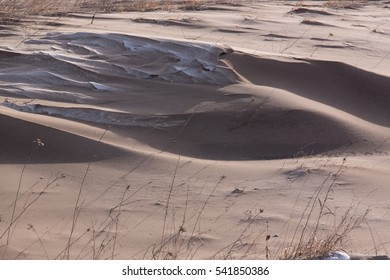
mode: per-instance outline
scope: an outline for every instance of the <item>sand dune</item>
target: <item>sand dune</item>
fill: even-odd
[[[73,162],[82,162],[97,161],[122,156],[126,151],[104,144],[79,136],[52,128],[9,117],[5,115],[1,115],[1,129],[6,132],[1,135],[1,152],[0,159],[2,163],[53,163],[58,162],[62,163]],[[44,145],[40,147],[39,143],[40,139]],[[40,138],[44,135],[44,139]]]
[[[295,94],[336,108],[365,120],[388,127],[390,114],[387,108],[390,101],[389,87],[390,81],[390,77],[375,74],[337,61],[323,61],[303,59],[293,59],[282,61],[276,59],[262,58],[256,58],[243,54],[234,54],[226,58],[235,70],[251,82],[255,84],[288,90]]]
[[[158,258],[151,248],[183,226],[180,238],[197,249],[165,247],[163,251],[179,251],[177,258],[225,258],[227,253],[222,249],[233,242],[250,223],[252,232],[274,235],[270,249],[276,254],[289,244],[307,203],[320,185],[332,186],[332,198],[329,202],[338,219],[351,204],[362,210],[373,209],[367,218],[371,228],[361,224],[346,249],[357,255],[387,254],[389,235],[385,230],[388,223],[390,128],[390,89],[389,23],[381,0],[351,9],[323,8],[317,1],[297,8],[286,2],[261,2],[238,6],[216,6],[204,11],[189,11],[107,14],[97,14],[93,25],[89,14],[70,15],[25,38],[19,37],[27,30],[22,26],[2,26],[0,50],[0,179],[4,202],[0,209],[0,250],[3,258]],[[239,256],[243,252],[236,247],[229,257],[265,258],[265,245],[260,240],[256,253]],[[17,186],[22,189],[17,199],[17,212],[23,212],[17,223],[13,223],[12,212]],[[73,236],[70,231],[74,208],[81,210]],[[39,198],[28,211],[22,209],[38,194]],[[109,252],[113,241],[120,243],[114,255]],[[378,244],[373,245],[371,233],[374,227]],[[96,255],[96,244],[108,247]],[[70,239],[72,246],[68,256],[65,249]],[[7,226],[11,224],[11,240],[7,236]]]

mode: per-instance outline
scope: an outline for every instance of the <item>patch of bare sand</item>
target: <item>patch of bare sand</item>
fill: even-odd
[[[318,200],[315,193],[321,186],[331,213],[316,226],[322,231],[333,230],[333,219],[340,220],[346,211],[360,216],[368,209],[367,222],[356,226],[343,248],[353,255],[388,254],[389,234],[387,230],[390,192],[388,188],[390,117],[389,37],[390,27],[380,2],[352,9],[322,9],[317,2],[298,9],[283,2],[253,4],[234,8],[234,14],[227,9],[196,11],[133,13],[96,15],[93,23],[88,15],[73,15],[57,21],[57,25],[24,38],[19,35],[31,32],[25,27],[5,27],[2,31],[11,33],[4,38],[0,55],[0,142],[0,178],[3,201],[0,210],[0,253],[5,259],[178,258],[279,258],[290,247],[305,223],[308,203]],[[315,227],[316,220],[310,220],[308,232]],[[324,24],[307,25],[304,21],[319,22]]]

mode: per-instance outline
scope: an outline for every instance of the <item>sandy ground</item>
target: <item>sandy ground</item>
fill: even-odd
[[[359,256],[388,254],[390,238],[390,173],[390,37],[389,2],[377,1],[344,9],[323,8],[321,2],[309,2],[299,7],[287,1],[256,2],[237,6],[214,6],[202,11],[179,11],[109,14],[98,14],[91,25],[91,14],[73,14],[63,18],[40,18],[44,26],[30,23],[0,25],[0,195],[0,253],[2,259],[125,259],[178,258],[198,259],[217,258],[278,258],[300,239],[302,229],[307,234],[316,229],[317,213],[324,201],[323,215],[317,226],[318,238],[329,236],[348,210],[347,223],[369,211],[366,221],[356,226],[342,246],[349,254]],[[309,219],[310,202],[316,204]]]

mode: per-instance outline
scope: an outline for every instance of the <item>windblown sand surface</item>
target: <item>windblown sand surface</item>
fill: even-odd
[[[280,257],[303,228],[305,209],[322,185],[324,193],[332,185],[327,200],[326,216],[319,224],[320,229],[333,231],[335,218],[338,222],[349,208],[351,215],[362,215],[368,209],[367,221],[353,230],[343,249],[353,255],[388,254],[390,238],[390,108],[390,3],[376,1],[346,9],[323,8],[321,2],[309,2],[298,9],[290,2],[274,2],[233,6],[214,6],[202,11],[139,12],[116,14],[97,14],[92,24],[90,14],[72,14],[64,18],[40,18],[46,25],[37,27],[32,23],[0,25],[0,195],[0,254],[5,259],[171,258],[251,258]]]

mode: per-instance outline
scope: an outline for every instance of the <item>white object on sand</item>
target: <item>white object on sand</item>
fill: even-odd
[[[332,252],[322,258],[324,260],[350,260],[350,256],[346,253],[342,251],[334,251],[336,252]]]

